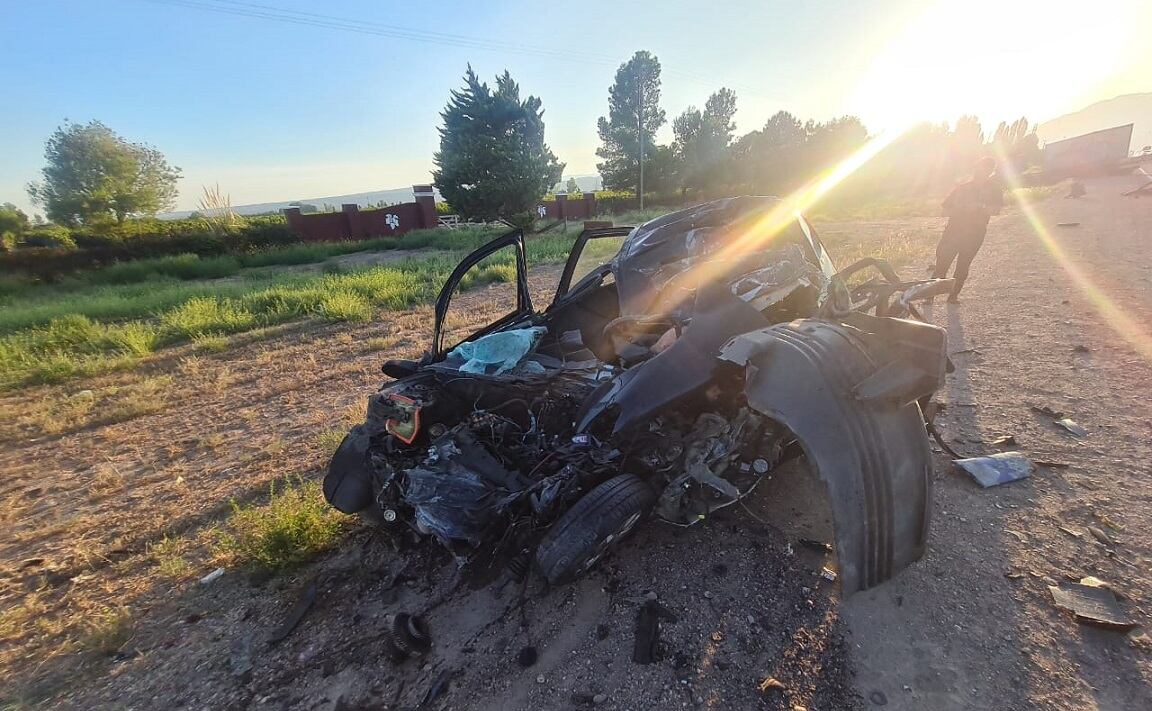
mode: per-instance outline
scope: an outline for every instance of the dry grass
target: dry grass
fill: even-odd
[[[326,460],[333,455],[345,437],[348,428],[344,427],[334,427],[322,430],[313,437],[313,443],[320,451],[322,457]]]
[[[127,382],[126,384],[79,390],[70,393],[60,390],[40,398],[15,400],[0,408],[0,414],[14,422],[22,432],[37,435],[57,435],[89,427],[118,423],[161,411],[168,406],[168,395],[173,382],[172,375],[160,375]]]
[[[184,552],[188,547],[188,541],[176,537],[166,536],[158,542],[148,546],[148,555],[155,563],[158,571],[162,576],[172,579],[178,579],[186,577],[190,569],[190,564],[184,556]]]
[[[89,615],[85,623],[83,635],[80,642],[84,648],[94,653],[107,656],[119,651],[131,637],[133,622],[132,614],[128,609],[121,607],[108,607]]]

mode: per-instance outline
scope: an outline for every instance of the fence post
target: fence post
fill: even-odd
[[[356,240],[361,240],[366,238],[364,227],[358,204],[343,204],[341,208],[345,218],[348,238]]]
[[[434,190],[432,185],[413,185],[413,192],[415,200],[419,207],[421,227],[426,228],[434,228],[438,226]]]
[[[307,239],[303,224],[304,222],[300,208],[294,207],[289,208],[284,208],[282,212],[291,230],[299,235],[303,239]]]
[[[595,192],[590,191],[584,191],[583,196],[586,219],[593,219],[597,213]]]
[[[555,199],[557,210],[557,218],[564,221],[564,225],[563,230],[566,231],[568,218],[568,196],[566,191],[560,191],[555,194]]]

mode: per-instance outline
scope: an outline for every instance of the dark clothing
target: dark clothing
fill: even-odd
[[[952,221],[945,229],[936,251],[936,263],[932,278],[945,278],[954,260],[957,262],[953,276],[954,282],[951,293],[953,297],[959,294],[967,278],[972,261],[982,245],[986,234],[986,226],[978,228],[968,226],[966,230],[954,228]]]
[[[999,213],[1003,205],[1002,189],[997,182],[989,178],[971,180],[956,187],[943,203],[943,212],[949,219],[937,248],[937,256],[932,278],[945,278],[953,262],[956,261],[955,282],[952,291],[952,298],[958,295],[968,275],[970,265],[983,243],[991,215]]]

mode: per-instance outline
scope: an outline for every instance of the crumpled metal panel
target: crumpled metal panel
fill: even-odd
[[[659,313],[669,310],[661,301],[678,302],[668,294],[694,289],[692,270],[702,263],[711,260],[721,249],[745,235],[745,228],[756,223],[758,218],[780,207],[781,200],[769,197],[742,196],[716,200],[665,215],[635,228],[623,243],[611,266],[619,294],[621,315],[641,315]],[[798,222],[791,222],[783,232],[772,236],[771,244],[782,246],[786,244],[807,245],[805,236]],[[748,240],[748,248],[724,256],[740,274],[737,265],[744,257],[762,255],[770,245],[758,240]],[[817,254],[806,255],[809,262],[818,263]],[[707,281],[723,280],[715,273],[708,275]]]
[[[746,394],[751,407],[786,426],[796,436],[814,473],[827,485],[834,522],[842,588],[844,595],[882,583],[923,555],[928,532],[933,465],[919,404],[898,399],[855,397],[856,388],[883,366],[871,354],[879,349],[865,332],[841,324],[816,320],[798,320],[738,336],[723,348],[720,358],[746,367]]]

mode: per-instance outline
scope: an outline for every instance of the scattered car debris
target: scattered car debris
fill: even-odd
[[[287,638],[303,619],[316,602],[318,588],[318,581],[314,579],[304,587],[298,600],[285,621],[274,630],[268,640],[268,644],[275,644]]]
[[[1047,405],[1034,405],[1030,407],[1032,411],[1055,419],[1059,419],[1065,416],[1064,412],[1054,409]]]
[[[202,585],[210,585],[224,575],[225,571],[226,570],[222,567],[216,569],[199,579],[199,583]]]
[[[675,622],[677,618],[672,612],[658,602],[654,601],[646,601],[640,608],[637,615],[633,656],[633,662],[640,664],[651,664],[661,659],[660,640],[660,621]]]
[[[421,616],[407,613],[398,613],[392,617],[387,638],[394,663],[399,663],[411,657],[421,657],[431,649],[432,641],[429,629]]]
[[[1015,451],[1010,451],[987,456],[954,460],[954,464],[963,470],[982,487],[986,488],[1005,484],[1028,477],[1032,473],[1033,464],[1025,455]]]
[[[805,547],[822,552],[829,553],[833,550],[832,544],[812,539],[804,538],[800,538],[798,542]]]
[[[1152,195],[1152,179],[1142,185],[1130,190],[1121,193],[1122,196],[1131,197],[1139,197],[1145,195]]]
[[[1063,418],[1056,421],[1056,424],[1076,437],[1084,437],[1088,435],[1088,431],[1083,427],[1070,418]]]
[[[232,640],[230,647],[229,664],[232,675],[244,684],[251,678],[253,667],[253,657],[254,635],[250,630],[240,634]]]
[[[991,445],[997,447],[1013,447],[1018,445],[1016,438],[1012,435],[1004,435],[992,440]]]
[[[1127,632],[1139,626],[1127,616],[1113,591],[1097,578],[1085,577],[1078,583],[1063,583],[1058,586],[1049,586],[1049,590],[1057,607],[1070,611],[1078,622],[1121,632]]]
[[[528,645],[521,648],[517,654],[517,663],[523,668],[527,668],[535,665],[538,660],[538,652],[535,646]]]
[[[838,577],[836,572],[827,567],[823,567],[821,571],[820,576],[824,579],[830,582],[834,582]]]
[[[332,506],[441,543],[468,569],[534,568],[551,584],[567,583],[585,573],[649,516],[681,526],[695,525],[743,499],[787,459],[804,455],[831,495],[837,550],[846,551],[839,578],[844,595],[881,583],[924,554],[932,465],[923,408],[945,379],[945,331],[919,320],[915,303],[949,289],[949,280],[903,281],[885,261],[867,258],[837,272],[811,225],[774,199],[745,197],[712,201],[630,228],[585,229],[575,241],[552,304],[542,311],[533,310],[521,231],[507,233],[465,257],[448,278],[435,304],[431,346],[421,360],[388,360],[382,370],[393,379],[370,397],[366,421],[352,429],[333,456],[323,489]],[[445,347],[445,320],[453,298],[469,270],[503,249],[516,252],[515,309],[454,346]],[[616,256],[572,283],[584,247],[592,240],[626,236]],[[788,215],[781,227],[765,233],[766,217]]]
[[[449,690],[453,673],[451,670],[443,670],[437,676],[432,683],[419,704],[418,708],[427,708]]]

